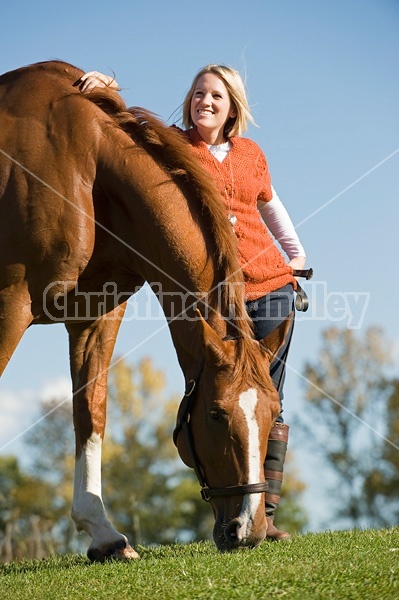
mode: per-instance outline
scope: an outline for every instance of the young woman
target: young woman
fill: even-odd
[[[248,121],[253,122],[241,76],[235,69],[221,65],[208,65],[197,73],[183,103],[183,118],[184,132],[200,162],[216,181],[226,208],[226,215],[237,237],[239,257],[245,280],[246,302],[248,312],[253,321],[256,339],[262,339],[292,313],[294,305],[294,293],[296,281],[292,270],[305,267],[305,254],[289,215],[272,186],[265,155],[257,144],[248,138],[241,137],[247,128]],[[282,407],[285,367],[293,325],[293,319],[290,335],[271,366],[271,376],[280,396],[281,412],[270,434],[265,465],[265,476],[269,483],[269,489],[266,495],[267,538],[279,541],[291,538],[288,533],[277,529],[274,524],[274,517],[280,498],[289,427],[283,422]],[[98,86],[119,89],[117,82],[112,78],[93,70],[82,76],[80,90],[85,93]],[[288,257],[288,264],[275,244],[273,238],[277,240]]]

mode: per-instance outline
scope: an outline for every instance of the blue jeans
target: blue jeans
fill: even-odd
[[[282,411],[283,413],[283,400],[284,396],[283,391],[286,369],[286,362],[294,326],[294,291],[292,285],[289,284],[254,301],[250,301],[246,302],[247,311],[253,322],[254,326],[254,333],[257,340],[263,339],[277,327],[282,322],[286,319],[291,312],[293,313],[292,323],[288,334],[284,344],[279,350],[270,367],[270,374],[275,387],[279,393],[280,401],[280,414],[276,421],[283,422]]]

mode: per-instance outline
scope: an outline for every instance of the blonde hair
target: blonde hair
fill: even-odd
[[[237,116],[228,120],[225,125],[224,136],[227,138],[239,135],[246,131],[249,121],[255,125],[255,122],[251,114],[243,81],[238,71],[229,66],[213,64],[209,64],[201,69],[196,75],[189,90],[188,91],[183,102],[182,115],[182,121],[185,128],[188,129],[194,126],[191,116],[191,101],[199,78],[207,73],[211,73],[219,77],[226,87],[232,104],[237,112]]]

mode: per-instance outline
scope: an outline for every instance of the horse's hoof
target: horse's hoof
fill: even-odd
[[[116,542],[102,545],[96,548],[89,548],[87,555],[90,561],[103,563],[107,560],[113,560],[126,561],[140,558],[139,554],[124,540],[119,540]]]
[[[128,544],[127,544],[125,548],[121,549],[118,549],[109,557],[116,560],[130,560],[140,558],[139,554]]]

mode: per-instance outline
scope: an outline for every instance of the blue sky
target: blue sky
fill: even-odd
[[[397,0],[343,0],[329,1],[261,0],[208,2],[116,0],[105,8],[99,2],[30,2],[17,0],[2,7],[2,35],[0,41],[0,73],[34,62],[58,57],[86,70],[96,69],[116,76],[127,104],[144,106],[167,120],[180,105],[197,69],[210,62],[222,62],[238,68],[246,77],[249,99],[258,128],[251,127],[247,134],[260,144],[267,156],[274,186],[290,213],[315,272],[314,280],[305,285],[313,303],[309,312],[298,320],[287,377],[285,411],[287,423],[304,409],[301,373],[305,361],[316,361],[321,331],[332,324],[355,328],[360,333],[373,324],[383,328],[393,344],[397,368],[399,361],[399,324],[394,312],[398,295],[397,249],[399,146],[398,110],[399,6]],[[69,393],[68,339],[62,325],[32,327],[24,337],[2,379],[0,390],[0,452],[17,454],[24,459],[20,434],[34,422],[38,403],[43,397],[62,397]],[[133,361],[151,355],[156,366],[166,373],[169,392],[183,393],[183,379],[163,320],[124,322],[115,351]],[[316,476],[321,466],[304,450],[298,450],[298,468],[309,487],[309,496],[319,497],[310,528],[317,529],[329,510],[328,499],[322,497]],[[298,438],[293,430],[293,447]]]

